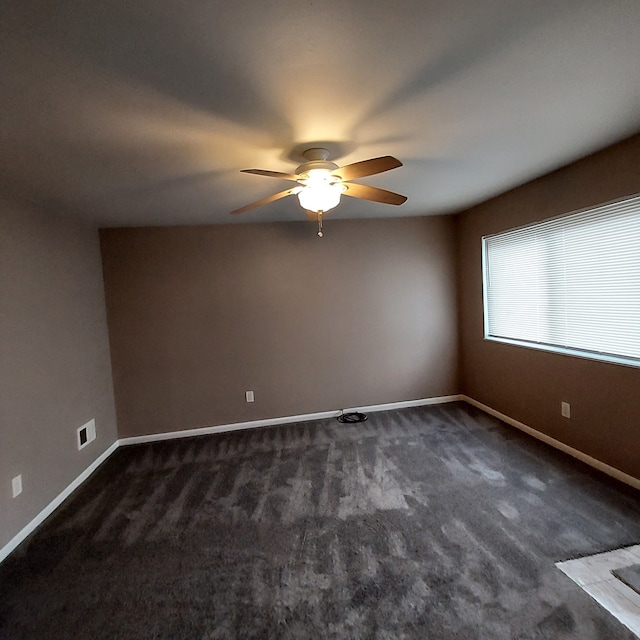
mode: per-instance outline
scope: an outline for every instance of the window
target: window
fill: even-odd
[[[515,344],[626,364],[640,366],[640,195],[623,200],[569,214],[483,238],[483,257],[485,338]]]

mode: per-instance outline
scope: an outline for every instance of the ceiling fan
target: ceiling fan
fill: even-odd
[[[296,173],[287,173],[257,169],[246,169],[241,172],[293,181],[298,185],[259,200],[230,212],[235,215],[249,210],[275,201],[291,195],[297,195],[300,204],[307,212],[308,217],[316,219],[318,223],[318,236],[322,237],[322,216],[339,204],[341,195],[392,205],[401,205],[407,200],[405,196],[375,187],[351,182],[352,180],[381,173],[402,166],[399,160],[391,156],[383,156],[362,161],[340,167],[329,160],[329,150],[316,147],[305,150],[302,155],[306,161],[296,169]]]

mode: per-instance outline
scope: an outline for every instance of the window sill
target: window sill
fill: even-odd
[[[640,360],[607,354],[576,349],[560,347],[546,344],[485,335],[484,340],[494,342],[549,352],[557,354],[602,362],[636,368],[640,368]]]

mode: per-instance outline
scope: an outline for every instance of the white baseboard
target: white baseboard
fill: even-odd
[[[439,404],[463,400],[463,396],[459,395],[444,396],[397,402],[313,413],[256,420],[176,431],[123,438],[119,441],[122,446],[173,439],[198,436],[278,425],[337,417],[342,411],[347,412],[357,411],[368,412],[374,412],[412,407]]]
[[[448,403],[463,400],[463,396],[459,394],[443,396],[422,399],[398,402],[384,404],[372,405],[356,408],[344,409],[345,412],[355,411],[370,412],[374,412],[413,407],[433,405]],[[341,412],[336,412],[336,416]]]
[[[59,506],[60,506],[65,499],[89,477],[119,446],[119,441],[117,440],[92,463],[34,518],[17,534],[6,544],[0,550],[0,563]]]
[[[457,401],[464,401],[516,428],[554,447],[628,485],[640,490],[640,480],[625,473],[530,427],[465,395],[453,395],[357,407],[306,414],[235,423],[223,425],[125,438],[116,441],[91,464],[30,522],[4,546],[0,550],[0,563],[33,531],[120,446],[225,432],[336,417],[342,412],[360,411],[365,412],[374,412],[413,407],[442,404]]]
[[[532,428],[527,425],[512,418],[468,396],[462,395],[461,399],[481,410],[524,432],[533,437],[567,454],[612,477],[636,489],[640,489],[640,479],[631,476],[566,444]]]
[[[337,410],[243,422],[193,429],[125,438],[117,440],[71,483],[50,503],[0,550],[0,563],[31,533],[78,487],[120,446],[218,433],[271,426],[318,419],[337,417],[341,412],[360,411],[373,412],[403,408],[438,404],[462,400],[463,396],[457,395],[446,396],[429,398]]]

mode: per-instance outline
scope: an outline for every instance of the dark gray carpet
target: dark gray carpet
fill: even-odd
[[[640,564],[636,564],[631,566],[611,571],[615,576],[640,595]]]
[[[554,566],[555,562],[640,542],[640,495],[461,402],[456,404],[371,414],[365,423],[345,426],[330,420],[122,448],[27,541],[0,568],[0,636],[4,639],[218,639],[237,638],[462,639],[629,639],[635,637]]]

